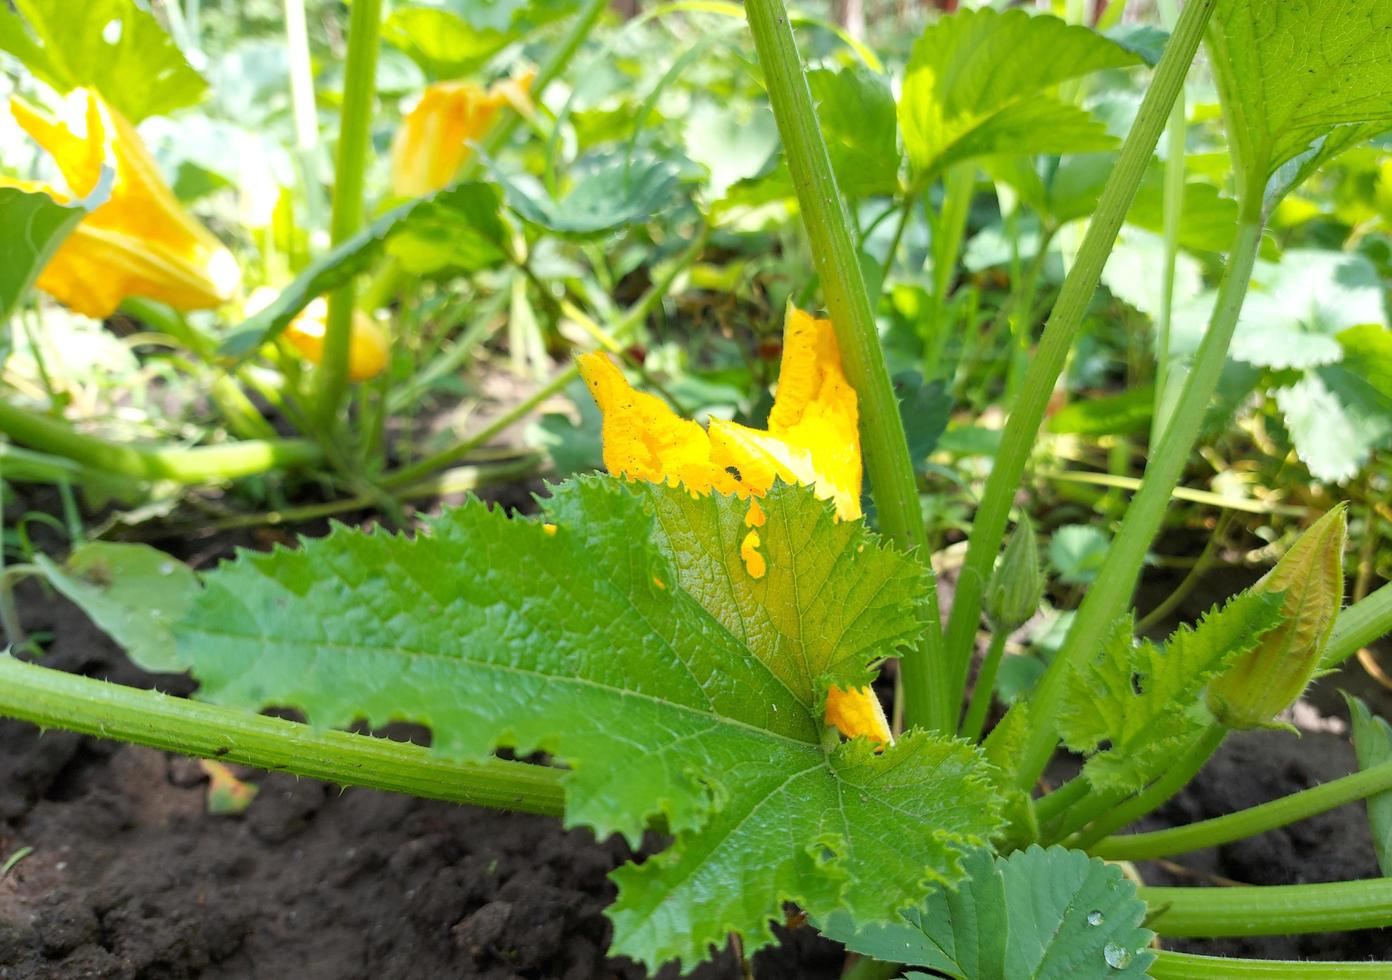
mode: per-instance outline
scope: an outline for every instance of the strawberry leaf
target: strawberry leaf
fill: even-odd
[[[202,683],[202,697],[255,710],[274,705],[299,707],[316,726],[408,720],[431,725],[435,750],[455,759],[482,759],[499,746],[548,751],[566,765],[567,822],[637,841],[655,819],[675,836],[671,848],[643,864],[619,869],[613,950],[655,966],[674,959],[690,966],[734,930],[745,935],[748,950],[773,941],[769,924],[790,900],[818,916],[844,907],[860,922],[887,921],[960,873],[957,856],[987,839],[999,822],[988,766],[970,745],[914,732],[881,755],[864,739],[837,745],[821,719],[826,688],[865,683],[873,666],[924,628],[926,575],[920,565],[884,546],[858,522],[842,522],[806,489],[777,485],[761,501],[765,576],[752,578],[739,554],[750,502],[605,477],[568,482],[543,503],[545,522],[513,520],[476,502],[447,512],[417,537],[338,530],[299,549],[243,555],[210,575],[189,616],[174,631],[179,656]]]

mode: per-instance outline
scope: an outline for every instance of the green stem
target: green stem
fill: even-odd
[[[933,380],[937,374],[949,327],[947,312],[948,293],[960,256],[976,180],[976,169],[973,163],[965,162],[951,166],[944,175],[944,192],[942,212],[934,223],[934,239],[931,244],[933,260],[932,281],[932,301],[929,335],[925,340],[923,371],[925,380]]]
[[[1034,802],[1036,817],[1041,825],[1052,820],[1084,798],[1093,790],[1085,777],[1079,775]]]
[[[21,444],[75,460],[87,466],[141,480],[172,480],[184,483],[212,482],[237,478],[283,468],[315,464],[322,460],[321,452],[314,444],[299,440],[246,440],[219,445],[189,448],[120,445],[74,431],[64,422],[0,401],[0,430]]]
[[[1218,817],[1164,830],[1106,838],[1089,848],[1091,854],[1109,860],[1145,860],[1185,853],[1246,838],[1297,822],[1346,804],[1392,789],[1392,761],[1275,800]]]
[[[381,0],[355,0],[351,6],[342,108],[341,112],[330,228],[331,246],[339,245],[361,229],[365,211],[364,186],[376,90],[376,70],[381,20]],[[351,281],[329,295],[323,356],[320,371],[317,416],[318,426],[327,433],[335,427],[348,384],[348,369],[355,290]]]
[[[1378,878],[1355,881],[1275,886],[1225,887],[1143,887],[1137,891],[1153,912],[1150,927],[1165,937],[1226,937],[1348,931],[1392,926],[1392,878]]]
[[[1006,405],[1013,405],[1022,386],[1029,362],[1029,349],[1033,333],[1033,312],[1038,285],[1049,256],[1049,250],[1059,227],[1050,223],[1041,228],[1038,250],[1025,271],[1022,285],[1000,315],[1009,317],[1010,339],[1006,361]],[[991,329],[993,336],[998,329],[994,323]]]
[[[532,395],[495,420],[483,429],[449,448],[394,472],[383,481],[383,486],[390,489],[412,484],[439,469],[463,458],[525,416],[546,400],[561,391],[579,376],[578,368],[573,364]],[[664,299],[677,277],[702,255],[711,229],[703,225],[689,247],[660,274],[641,298],[636,301],[610,333],[615,340],[624,340],[642,324],[653,309]]]
[[[1343,611],[1337,619],[1323,657],[1323,667],[1328,668],[1338,665],[1363,647],[1392,631],[1392,583],[1388,583]]]
[[[495,759],[480,763],[449,762],[425,747],[370,736],[330,730],[316,730],[308,725],[132,688],[34,665],[0,655],[0,714],[48,728],[59,728],[159,749],[335,782],[457,802],[555,816],[564,812],[563,772],[540,766]]]
[[[1150,454],[1142,484],[1128,507],[1126,515],[1094,583],[1084,599],[1069,630],[1064,646],[1041,678],[1030,699],[1032,717],[1041,721],[1054,719],[1064,683],[1078,659],[1100,648],[1106,632],[1125,613],[1148,549],[1162,523],[1171,498],[1201,428],[1227,357],[1227,352],[1247,290],[1261,236],[1260,222],[1245,220],[1239,225],[1211,322],[1199,348],[1178,403],[1160,443]],[[1018,785],[1029,787],[1044,769],[1057,739],[1052,722],[1033,726],[1018,772]]]
[[[1076,259],[1067,276],[1024,380],[1019,399],[1009,416],[974,522],[969,548],[958,582],[946,638],[955,698],[964,688],[972,645],[980,617],[982,593],[1005,534],[1010,509],[1019,487],[1052,391],[1097,286],[1102,271],[1202,37],[1217,0],[1189,0],[1167,44],[1152,81],[1108,179]]]
[[[1133,798],[1117,807],[1100,820],[1071,846],[1087,849],[1117,830],[1130,824],[1152,812],[1167,802],[1190,782],[1219,747],[1228,733],[1226,727],[1213,721],[1193,742],[1182,758],[1177,762],[1159,779]]]
[[[1180,373],[1170,377],[1170,339],[1180,228],[1182,220],[1185,190],[1186,120],[1184,92],[1182,88],[1172,108],[1167,127],[1167,146],[1163,206],[1163,278],[1160,310],[1156,325],[1156,387],[1150,443],[1158,445],[1173,408],[1172,386],[1177,393],[1182,379]],[[1176,0],[1160,0],[1162,20],[1166,27],[1172,27],[1178,16]]]
[[[843,200],[835,178],[783,0],[746,0],[745,8],[827,306],[835,331],[847,378],[859,396],[866,469],[872,487],[880,528],[896,545],[913,552],[928,568],[930,551],[907,443]],[[919,647],[906,651],[900,663],[906,723],[946,732],[953,725],[961,698],[951,699],[942,653],[936,590],[929,576],[929,626]]]
[[[974,741],[979,740],[983,729],[986,716],[993,697],[995,681],[1001,660],[1003,656],[1006,637],[1005,631],[998,629],[993,634],[988,651],[977,677],[976,683],[965,718],[958,734]]]
[[[1358,980],[1362,978],[1386,978],[1389,969],[1388,963],[1362,962],[1263,960],[1208,956],[1171,951],[1161,951],[1147,973],[1154,980],[1277,980]]]

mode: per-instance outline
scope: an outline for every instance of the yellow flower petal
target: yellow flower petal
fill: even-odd
[[[350,339],[348,375],[350,381],[363,381],[379,375],[389,362],[390,352],[387,339],[380,325],[364,311],[354,310]],[[285,329],[284,338],[307,359],[316,364],[322,363],[326,331],[327,303],[324,297],[318,297],[307,305]]]
[[[493,86],[486,91],[473,82],[459,81],[437,83],[427,86],[419,102],[404,118],[393,140],[391,168],[393,193],[402,197],[419,197],[449,185],[473,152],[472,144],[481,139],[491,128],[499,110],[505,105],[511,105],[519,111],[529,110],[528,94],[532,73]]]
[[[826,721],[848,737],[865,736],[882,747],[893,744],[893,737],[882,707],[870,688],[847,689],[831,686],[828,691],[826,710]]]
[[[55,120],[18,97],[11,99],[11,109],[18,123],[53,157],[71,193],[65,194],[52,187],[42,188],[58,201],[88,195],[98,183],[103,165],[112,168],[114,177],[110,198],[86,217],[60,248],[39,278],[38,285],[75,310],[91,317],[107,317],[127,296],[151,297],[183,311],[216,306],[228,300],[240,277],[232,254],[178,204],[131,124],[90,90],[78,89],[69,98],[70,121]]]
[[[759,550],[765,515],[756,498],[768,491],[775,479],[814,487],[819,497],[833,501],[840,519],[860,518],[861,465],[857,397],[842,370],[832,324],[788,307],[780,382],[767,432],[723,420],[712,420],[708,430],[691,420],[681,419],[660,399],[632,388],[613,362],[604,354],[581,355],[578,365],[603,416],[603,456],[609,471],[636,480],[682,486],[694,494],[717,492],[751,498],[745,523],[750,529],[740,543],[740,555],[750,576],[761,579],[767,572],[767,558]],[[882,746],[893,742],[885,715],[869,688],[846,690],[834,687],[828,693],[826,720],[848,737],[864,735]]]

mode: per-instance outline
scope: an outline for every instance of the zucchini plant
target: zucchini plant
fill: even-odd
[[[93,543],[41,571],[152,671],[189,671],[199,683],[198,701],[175,700],[0,658],[0,711],[29,721],[339,781],[541,814],[639,845],[649,830],[664,835],[657,854],[616,870],[612,952],[690,970],[737,934],[748,952],[770,943],[787,903],[861,957],[851,975],[982,978],[1386,976],[1390,963],[1283,963],[1195,956],[1163,948],[1170,937],[1263,935],[1392,926],[1392,878],[1232,889],[1138,887],[1125,864],[1215,846],[1366,798],[1384,870],[1389,867],[1392,731],[1354,703],[1360,773],[1259,806],[1182,828],[1123,833],[1185,787],[1233,729],[1273,728],[1314,678],[1392,628],[1392,585],[1343,609],[1347,517],[1341,504],[1315,519],[1262,580],[1159,642],[1136,636],[1130,598],[1217,389],[1269,219],[1291,189],[1338,154],[1392,127],[1392,6],[1381,0],[1189,0],[1178,11],[1033,353],[1024,325],[1007,374],[1011,402],[945,623],[941,614],[913,464],[880,341],[865,249],[841,192],[848,174],[894,194],[899,224],[884,264],[895,263],[908,214],[932,202],[934,278],[956,264],[974,172],[1013,154],[1084,154],[1116,143],[1069,89],[1090,72],[1139,66],[1143,52],[1052,17],[980,9],[942,17],[915,44],[894,114],[867,112],[867,126],[896,125],[908,162],[902,181],[897,139],[866,155],[837,100],[864,98],[883,111],[889,88],[872,76],[807,75],[783,0],[746,0],[745,10],[828,316],[787,309],[779,390],[765,427],[684,419],[597,353],[577,365],[603,415],[605,475],[581,475],[549,488],[535,517],[509,517],[476,501],[444,510],[413,535],[345,529],[197,574],[143,546]],[[993,676],[1007,635],[1035,612],[1043,588],[1032,527],[1023,518],[1005,547],[1014,502],[1051,397],[1123,223],[1145,221],[1136,200],[1198,50],[1205,40],[1232,157],[1235,192],[1222,278],[1202,340],[1157,419],[1146,470],[1054,659],[989,730]],[[349,360],[345,307],[329,303],[324,406],[337,407]],[[339,730],[401,720],[430,726],[429,750]],[[883,663],[896,659],[903,723],[891,726],[871,688]],[[931,372],[949,316],[945,277],[935,288],[924,362]],[[282,329],[308,295],[287,293],[254,327]],[[1082,759],[1080,772],[1058,785],[1042,779],[1061,746]],[[977,691],[966,694],[984,611],[991,636]],[[304,724],[258,714],[271,706],[298,709]],[[352,27],[364,30],[375,4],[359,0]],[[547,762],[503,761],[501,747]]]

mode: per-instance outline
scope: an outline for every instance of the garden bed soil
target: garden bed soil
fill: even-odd
[[[5,720],[0,721],[0,861],[31,848],[0,880],[0,978],[382,978],[638,978],[645,972],[631,961],[606,957],[609,927],[601,912],[614,896],[606,873],[632,855],[622,842],[562,829],[558,820],[497,812],[242,770],[261,790],[242,815],[209,815],[206,778],[195,761]],[[1247,841],[1179,858],[1168,870],[1147,864],[1142,871],[1154,884],[1230,879],[1255,885],[1376,876],[1363,807],[1356,805]],[[1356,766],[1345,735],[1234,736],[1194,784],[1147,822],[1152,828],[1217,815],[1345,774]],[[192,688],[187,678],[143,674],[73,606],[29,583],[18,591],[23,627],[43,641],[42,663],[65,670],[183,694]],[[1341,935],[1187,943],[1179,949],[1257,956],[1386,959],[1392,949],[1392,930]],[[753,971],[762,980],[839,977],[845,954],[804,927],[780,932],[784,942],[754,958]],[[738,959],[728,950],[695,975],[712,980],[743,976]],[[1334,677],[1321,687],[1320,710],[1337,713]],[[228,549],[204,542],[203,560]],[[1356,666],[1347,678],[1368,690]]]

